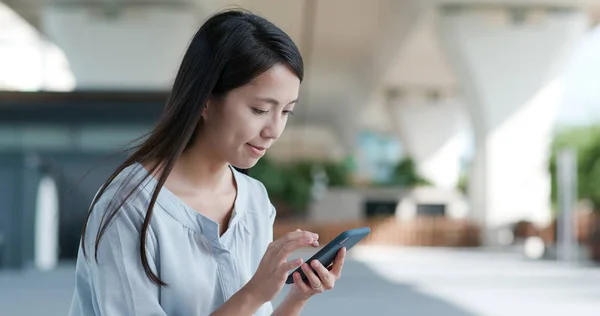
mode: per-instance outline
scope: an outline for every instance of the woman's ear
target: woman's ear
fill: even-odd
[[[206,120],[207,118],[210,105],[211,101],[209,100],[211,99],[207,100],[202,109],[202,113],[201,116],[203,120]]]

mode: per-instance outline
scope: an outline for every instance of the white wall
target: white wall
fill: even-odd
[[[145,90],[152,89],[165,90],[169,89],[187,45],[200,24],[198,12],[184,8],[146,7],[135,7],[130,10],[124,10],[115,18],[107,17],[98,10],[82,7],[47,6],[42,13],[42,30],[49,38],[64,51],[76,80],[76,88],[87,90],[104,89]]]
[[[317,222],[339,222],[361,220],[366,218],[365,209],[365,202],[369,200],[374,201],[378,200],[389,201],[401,201],[406,193],[405,189],[397,187],[388,187],[386,188],[332,188],[328,189],[322,198],[311,204],[308,211],[310,220]]]

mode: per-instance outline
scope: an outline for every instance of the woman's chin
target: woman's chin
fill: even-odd
[[[239,169],[249,169],[255,166],[258,161],[261,158],[247,158],[239,161],[233,162],[230,164]]]

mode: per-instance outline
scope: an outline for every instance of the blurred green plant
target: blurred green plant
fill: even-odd
[[[325,162],[321,162],[306,160],[301,160],[284,164],[276,163],[266,156],[259,160],[257,164],[249,170],[249,175],[263,183],[273,203],[288,210],[293,216],[304,216],[311,201],[311,195],[313,183],[313,171],[320,166],[324,171],[328,178],[328,187],[342,187],[350,185],[350,180],[351,172],[345,163],[329,161]]]
[[[549,164],[549,169],[551,176],[551,194],[553,209],[556,210],[557,196],[557,181],[556,158],[559,151],[563,148],[571,147],[577,154],[577,173],[578,199],[588,199],[593,202],[595,211],[600,212],[600,126],[588,126],[565,129],[559,132],[554,139],[551,148],[551,154]]]
[[[422,177],[418,172],[414,160],[410,157],[405,157],[396,164],[393,169],[391,176],[387,182],[380,184],[387,186],[398,186],[408,188],[419,186],[424,186],[431,185],[430,181]]]

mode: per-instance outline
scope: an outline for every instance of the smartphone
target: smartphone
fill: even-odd
[[[345,246],[347,252],[350,249],[370,233],[370,227],[362,227],[360,228],[352,229],[345,231],[339,235],[310,258],[306,261],[312,270],[316,272],[309,264],[314,260],[318,260],[324,267],[329,268],[333,263],[338,251]],[[299,272],[302,278],[306,283],[308,280],[300,266],[289,275],[286,281],[286,284],[294,284],[293,273]]]

